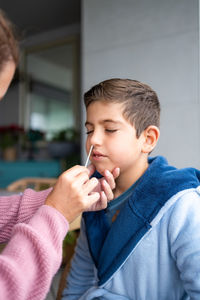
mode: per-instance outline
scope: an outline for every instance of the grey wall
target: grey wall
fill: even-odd
[[[198,88],[199,80],[198,74],[199,70],[198,9],[198,0],[189,1],[185,0],[108,0],[83,0],[82,11],[82,92],[84,92],[94,84],[102,80],[112,77],[119,77],[136,79],[151,85],[153,89],[157,91],[160,99],[162,109],[161,120],[161,136],[157,148],[151,155],[160,154],[166,156],[171,163],[179,167],[191,165],[200,168],[200,136],[199,132],[200,126],[199,112],[200,108]],[[83,106],[82,119],[86,120]]]

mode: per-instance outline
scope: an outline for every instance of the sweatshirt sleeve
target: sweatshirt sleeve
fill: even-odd
[[[11,205],[6,205],[5,198],[3,201],[4,215],[1,211],[1,221],[0,232],[1,240],[10,240],[0,256],[0,298],[9,300],[13,299],[18,300],[43,300],[48,292],[53,277],[60,265],[62,257],[62,242],[68,230],[69,225],[64,216],[55,209],[46,205],[42,205],[49,191],[38,193],[30,190],[25,192],[22,196],[13,196],[12,200],[17,202],[16,203],[9,202],[11,198],[7,196],[8,201]],[[5,226],[9,226],[9,231]]]
[[[200,299],[200,263],[199,265],[200,257],[200,200],[199,196],[200,192],[198,187],[195,192],[191,192],[187,193],[183,196],[181,198],[174,207],[171,214],[168,230],[170,245],[171,243],[171,252],[172,256],[176,262],[178,268],[180,272],[180,277],[183,283],[185,291],[186,291],[190,299],[195,300]]]
[[[0,197],[0,243],[7,242],[10,238],[13,227],[18,223],[27,223],[37,210],[41,206],[44,204],[46,198],[51,190],[51,188],[40,192],[36,192],[31,189],[26,189],[22,195],[22,193],[17,195],[7,196]]]
[[[68,230],[68,224],[64,217],[57,211],[53,208],[45,205],[42,205],[28,223],[20,223],[14,226],[11,238],[8,244],[0,256],[0,289],[2,299],[28,300],[43,300],[48,292],[53,277],[60,265],[62,257],[62,242]]]

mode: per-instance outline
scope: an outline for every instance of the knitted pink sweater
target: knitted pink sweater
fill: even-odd
[[[50,190],[50,189],[40,192],[36,192],[28,188],[22,195],[17,195],[5,197],[0,197],[0,244],[9,241],[6,247],[0,256],[0,299],[7,300],[38,300],[43,300],[48,292],[51,282],[53,276],[56,272],[60,265],[62,256],[62,242],[67,232],[69,225],[63,215],[53,208],[43,204]]]

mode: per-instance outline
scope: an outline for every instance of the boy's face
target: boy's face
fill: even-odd
[[[107,103],[104,101],[98,101],[90,104],[87,109],[87,119],[86,123],[87,133],[86,148],[87,154],[92,144],[94,146],[89,160],[94,164],[98,172],[101,173],[106,169],[112,171],[116,167],[120,167],[120,174],[132,171],[136,168],[139,167],[142,155],[142,147],[144,140],[142,134],[138,139],[136,136],[136,131],[133,125],[132,125],[122,116],[122,104],[118,103]]]

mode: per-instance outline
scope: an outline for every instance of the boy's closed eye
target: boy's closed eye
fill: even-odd
[[[95,130],[87,130],[86,133],[87,135],[93,132]]]
[[[93,132],[94,131],[94,127],[92,126],[86,126],[86,134],[89,134]]]
[[[118,129],[105,129],[105,131],[109,133],[113,133],[118,131]]]
[[[118,131],[118,129],[105,129],[105,132],[109,133],[113,133]],[[92,133],[94,130],[87,130],[86,133],[87,135]]]

